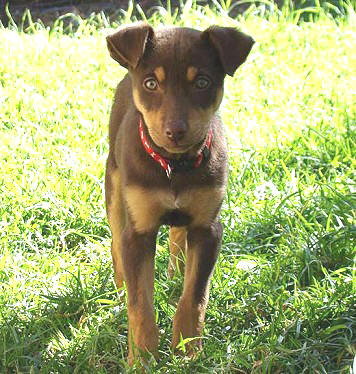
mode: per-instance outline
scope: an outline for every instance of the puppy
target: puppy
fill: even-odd
[[[129,71],[117,88],[110,118],[109,137],[110,148],[106,168],[105,186],[107,215],[112,234],[112,254],[116,285],[120,288],[125,280],[127,290],[129,330],[129,364],[145,350],[157,355],[158,333],[153,305],[154,259],[156,236],[161,225],[170,225],[170,257],[169,274],[173,275],[178,268],[183,271],[183,256],[185,260],[184,287],[173,322],[172,348],[176,347],[182,338],[197,338],[190,342],[189,353],[201,347],[201,337],[209,295],[209,286],[222,238],[222,226],[219,220],[219,213],[226,190],[228,173],[226,144],[221,121],[216,114],[222,99],[225,74],[232,76],[248,55],[254,42],[252,38],[232,28],[212,26],[203,32],[188,28],[172,27],[155,30],[147,23],[136,23],[120,28],[106,39],[111,57]]]

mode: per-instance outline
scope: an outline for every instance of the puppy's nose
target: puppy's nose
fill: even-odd
[[[182,140],[186,133],[187,127],[185,122],[183,121],[170,121],[167,126],[165,130],[165,134],[169,140],[176,142]]]
[[[173,141],[177,141],[182,140],[185,134],[185,131],[183,130],[176,130],[176,131],[169,129],[166,130],[166,135],[169,139]]]

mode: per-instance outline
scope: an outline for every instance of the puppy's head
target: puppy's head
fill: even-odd
[[[184,153],[204,140],[209,129],[209,121],[217,110],[221,102],[223,94],[223,82],[226,74],[233,75],[236,69],[244,62],[250,51],[254,42],[252,38],[232,28],[213,26],[202,32],[187,28],[166,28],[154,31],[147,23],[136,23],[121,28],[115,33],[107,37],[108,48],[112,57],[129,70],[132,80],[134,101],[137,108],[142,115],[151,137],[155,144],[172,153]]]

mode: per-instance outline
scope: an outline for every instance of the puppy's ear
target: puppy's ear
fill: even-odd
[[[114,34],[107,36],[107,46],[111,56],[115,60],[124,67],[129,68],[136,68],[140,60],[144,53],[147,41],[152,38],[154,32],[151,26],[142,22],[138,22],[131,25],[120,27]]]
[[[220,27],[214,25],[205,30],[202,35],[202,38],[208,39],[217,51],[221,62],[226,74],[232,76],[236,70],[246,59],[254,43],[253,38],[233,28],[227,27]]]

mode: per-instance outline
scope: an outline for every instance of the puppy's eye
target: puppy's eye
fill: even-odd
[[[149,90],[152,91],[156,90],[158,87],[158,83],[156,79],[152,77],[145,79],[143,83],[144,87]]]
[[[194,84],[195,88],[200,89],[205,89],[209,87],[211,82],[210,82],[209,78],[208,78],[204,76],[200,76],[195,80]]]

